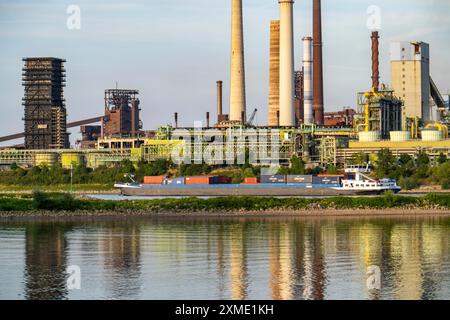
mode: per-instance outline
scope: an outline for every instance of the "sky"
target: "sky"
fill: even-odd
[[[224,111],[228,113],[231,28],[231,0],[39,0],[0,0],[0,87],[1,103],[0,136],[23,131],[23,117],[21,73],[23,57],[48,56],[66,59],[67,81],[65,95],[69,122],[103,114],[105,88],[139,89],[144,129],[155,129],[159,126],[173,122],[173,113],[178,112],[180,126],[192,126],[195,121],[204,121],[207,110],[215,120],[216,100],[216,80],[224,80]],[[369,90],[371,82],[371,52],[370,31],[367,26],[368,8],[374,5],[380,9],[380,62],[381,82],[390,83],[389,56],[389,44],[393,41],[424,41],[430,43],[431,57],[431,74],[443,95],[450,90],[450,65],[448,57],[450,50],[450,0],[322,0],[323,30],[325,111],[336,111],[345,106],[356,107],[356,92]],[[243,0],[247,104],[249,112],[255,108],[259,109],[255,122],[261,125],[267,124],[269,56],[269,32],[270,20],[279,18],[278,0]],[[295,64],[297,69],[301,67],[302,53],[302,38],[312,34],[312,0],[296,0],[294,7]],[[80,8],[80,29],[69,29],[66,22],[72,15],[66,11],[71,4]],[[72,142],[79,136],[78,128],[71,130]]]

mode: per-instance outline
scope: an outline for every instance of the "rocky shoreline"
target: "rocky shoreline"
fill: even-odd
[[[28,221],[43,220],[54,221],[77,220],[120,220],[134,218],[253,218],[257,217],[276,218],[291,217],[314,218],[325,218],[332,217],[353,218],[382,217],[387,218],[436,216],[443,217],[450,217],[450,210],[433,208],[428,209],[398,208],[391,209],[334,209],[290,210],[286,209],[262,211],[249,211],[245,210],[216,212],[210,211],[187,212],[187,211],[172,212],[131,209],[110,211],[46,211],[42,210],[36,211],[6,211],[0,212],[0,222],[11,221]]]

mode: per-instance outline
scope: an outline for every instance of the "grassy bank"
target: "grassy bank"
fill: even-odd
[[[339,210],[348,209],[374,209],[378,210],[390,208],[419,209],[429,209],[450,210],[450,194],[430,194],[424,197],[405,197],[388,194],[378,197],[339,197],[319,199],[293,198],[282,198],[235,197],[200,199],[196,198],[114,201],[83,199],[78,199],[67,193],[46,193],[36,192],[32,195],[20,195],[16,196],[0,194],[0,211],[19,212],[30,212],[43,210],[48,211],[106,211],[123,212],[136,210],[159,213],[170,212],[170,213],[211,212],[255,211],[259,212],[270,211],[279,211],[312,210],[317,209],[326,210],[335,209]]]
[[[32,185],[25,186],[21,185],[10,185],[0,184],[0,193],[27,193],[31,194],[34,190],[45,189],[46,192],[58,192],[62,193],[65,192],[86,193],[109,192],[117,192],[111,184],[75,184],[71,187],[70,184],[58,184],[46,186]]]

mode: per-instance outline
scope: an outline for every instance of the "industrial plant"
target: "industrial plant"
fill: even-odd
[[[144,130],[140,112],[145,103],[140,103],[139,90],[117,88],[104,90],[104,112],[97,117],[68,123],[64,96],[65,78],[64,59],[47,57],[31,57],[23,59],[24,113],[24,131],[0,138],[0,143],[24,137],[24,144],[0,148],[0,166],[5,167],[15,164],[25,167],[61,163],[65,169],[80,163],[92,168],[115,165],[125,159],[150,162],[160,159],[170,159],[177,150],[204,150],[214,141],[224,141],[227,135],[237,136],[235,149],[254,149],[266,156],[259,158],[262,166],[264,160],[274,160],[271,151],[277,143],[277,162],[287,166],[294,155],[311,165],[320,166],[347,164],[356,153],[372,154],[388,147],[396,155],[403,154],[416,155],[419,150],[425,152],[432,158],[442,154],[450,156],[449,128],[450,124],[449,99],[441,94],[430,73],[430,44],[419,41],[405,41],[390,43],[391,84],[380,84],[379,57],[379,43],[382,39],[377,30],[367,35],[367,46],[372,46],[372,56],[366,59],[372,63],[372,86],[364,92],[355,93],[355,106],[331,112],[324,98],[323,50],[327,50],[322,41],[322,12],[320,0],[313,0],[313,34],[294,35],[294,0],[279,0],[279,19],[270,21],[270,40],[268,68],[269,77],[267,126],[255,126],[254,121],[257,110],[249,110],[246,101],[244,14],[242,0],[231,0],[231,55],[228,114],[223,105],[223,81],[217,80],[217,106],[205,115],[206,121],[199,127],[179,128],[178,113],[173,114],[173,123],[154,130]],[[302,40],[302,68],[295,71],[294,39]],[[81,139],[70,149],[68,128],[80,127]],[[189,133],[189,139],[180,138],[180,131]],[[210,116],[215,108],[217,115],[213,121]]]

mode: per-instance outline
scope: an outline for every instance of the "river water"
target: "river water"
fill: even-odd
[[[123,219],[119,221],[57,222],[0,222],[0,299],[450,299],[450,218],[427,217],[423,218],[411,217],[398,219],[372,218],[334,218],[326,219],[304,218],[156,219]],[[380,287],[374,286],[368,287],[368,278],[379,274],[367,275],[368,269],[380,271]],[[66,272],[68,268],[76,271],[70,278]]]

